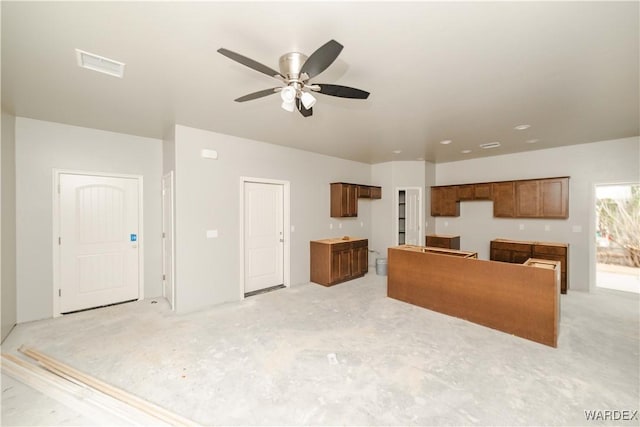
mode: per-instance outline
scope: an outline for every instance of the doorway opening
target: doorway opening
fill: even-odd
[[[596,211],[596,286],[598,288],[637,293],[640,294],[640,184],[635,182],[630,184],[618,184],[596,185],[595,191]]]
[[[401,188],[396,188],[395,206],[396,216],[396,245],[422,245],[424,233],[422,231],[422,189],[419,187],[405,187]]]

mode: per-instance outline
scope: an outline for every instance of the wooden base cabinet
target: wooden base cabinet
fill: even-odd
[[[521,264],[531,258],[559,261],[560,263],[561,293],[566,294],[568,286],[568,244],[560,243],[537,242],[527,241],[516,241],[504,239],[497,239],[490,242],[490,260]]]
[[[460,250],[460,236],[446,235],[426,235],[426,247],[435,247],[449,249],[453,249]]]
[[[364,276],[368,270],[368,239],[352,238],[345,240],[338,238],[310,241],[310,280],[315,283],[326,286],[330,286],[360,277]]]

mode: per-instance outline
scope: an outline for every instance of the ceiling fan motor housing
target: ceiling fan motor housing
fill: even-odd
[[[301,53],[297,52],[291,52],[285,54],[280,57],[279,62],[279,66],[281,74],[288,80],[294,80],[292,81],[300,80],[300,71],[302,67],[308,58],[307,56]]]

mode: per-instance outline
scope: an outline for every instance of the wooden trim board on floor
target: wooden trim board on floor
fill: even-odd
[[[70,397],[58,401],[65,403],[72,402],[72,408],[77,408],[75,400],[81,396],[81,400],[91,405],[87,408],[90,413],[98,408],[105,410],[119,420],[139,425],[142,417],[142,424],[185,426],[197,426],[193,421],[176,414],[73,368],[36,350],[22,346],[19,351],[38,362],[39,366],[9,354],[2,354],[3,365],[2,369],[15,378],[53,397],[48,391],[66,392]],[[93,398],[87,399],[85,395],[87,388],[92,394]],[[73,385],[80,386],[80,395]],[[107,421],[107,425],[114,422]]]

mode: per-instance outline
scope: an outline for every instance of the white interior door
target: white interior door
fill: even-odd
[[[405,243],[411,245],[421,245],[422,239],[422,212],[421,189],[417,188],[407,188],[405,194]]]
[[[284,239],[283,200],[283,185],[266,183],[244,182],[244,261],[245,293],[283,284]]]
[[[163,226],[163,295],[168,301],[173,311],[174,309],[174,297],[175,293],[174,280],[174,218],[173,214],[174,210],[173,203],[173,172],[164,176],[162,180]]]
[[[60,173],[59,178],[59,220],[60,228],[59,249],[60,263],[59,272],[60,276],[59,283],[60,312],[63,313],[115,303],[139,298],[139,264],[138,249],[139,219],[138,180],[134,178],[124,178]]]

